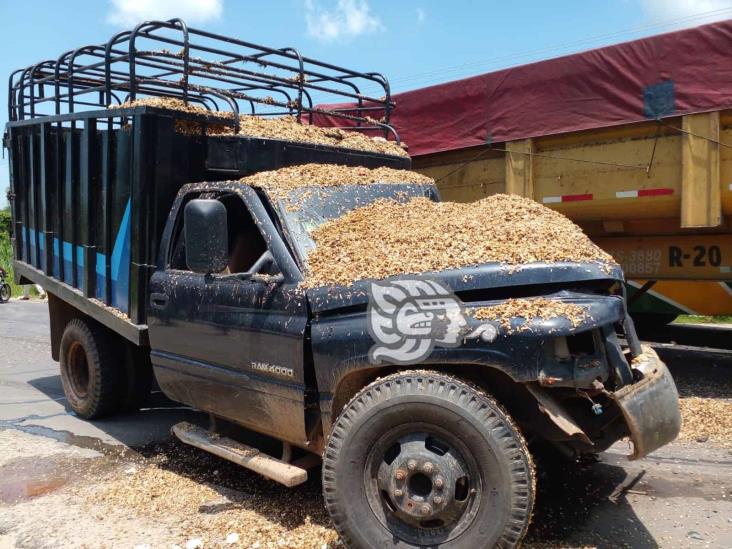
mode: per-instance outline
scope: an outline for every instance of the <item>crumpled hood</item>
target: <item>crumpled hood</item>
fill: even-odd
[[[423,278],[437,280],[454,292],[522,286],[560,283],[567,284],[590,281],[611,281],[623,282],[624,278],[621,268],[617,265],[596,262],[584,263],[559,262],[555,263],[537,263],[525,264],[519,268],[495,263],[478,265],[461,269],[414,275],[406,275],[390,278],[386,280]],[[350,286],[326,286],[308,289],[306,293],[312,312],[316,314],[347,307],[367,305],[369,298],[370,280],[356,282]]]
[[[484,307],[489,307],[499,304],[501,300],[464,303],[465,317],[468,321],[468,330],[475,331],[480,329],[482,325],[491,324],[496,327],[499,334],[509,335],[513,337],[540,338],[566,336],[601,326],[613,324],[622,320],[625,314],[625,309],[622,296],[616,295],[600,295],[564,290],[543,296],[548,299],[561,301],[579,306],[584,310],[584,316],[574,324],[562,316],[546,318],[535,318],[527,319],[517,316],[495,320],[478,320],[473,317],[472,311]],[[506,324],[510,325],[509,329]]]

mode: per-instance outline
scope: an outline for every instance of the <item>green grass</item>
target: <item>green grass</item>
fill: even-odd
[[[6,281],[11,286],[12,296],[17,297],[22,295],[22,287],[15,284],[12,266],[12,249],[9,234],[6,232],[0,232],[0,266],[4,268],[8,273]]]
[[[0,211],[0,267],[4,268],[8,274],[6,281],[11,287],[11,292],[13,297],[19,297],[23,295],[23,287],[14,283],[14,275],[12,265],[13,254],[9,230],[11,225],[11,220],[9,207]],[[38,297],[38,292],[35,286],[31,286],[30,297]]]
[[[732,316],[728,315],[709,316],[695,315],[679,315],[673,323],[683,323],[698,324],[702,323],[721,324],[727,324],[732,323]]]
[[[23,290],[22,286],[15,284],[12,266],[13,253],[11,243],[10,235],[11,217],[9,207],[0,211],[0,267],[4,268],[8,274],[6,281],[11,287],[11,292],[13,297],[19,297],[23,295]],[[38,297],[38,292],[33,285],[30,292],[30,297]]]

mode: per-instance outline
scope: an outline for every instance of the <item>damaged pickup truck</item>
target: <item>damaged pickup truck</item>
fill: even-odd
[[[113,38],[106,47],[89,46],[51,63],[16,72],[11,84],[7,145],[10,151],[15,270],[18,281],[42,284],[49,294],[52,351],[59,364],[68,404],[80,417],[91,418],[139,406],[150,389],[151,373],[166,396],[210,414],[211,428],[179,423],[172,431],[182,440],[292,487],[307,481],[309,471],[322,463],[323,497],[335,527],[348,547],[514,547],[525,536],[534,506],[536,476],[530,451],[550,445],[572,458],[603,451],[623,437],[632,441],[631,459],[640,458],[676,438],[680,427],[678,396],[671,375],[652,350],[641,346],[626,310],[622,270],[563,216],[523,198],[496,196],[471,204],[442,203],[433,182],[409,170],[409,158],[362,134],[372,149],[324,144],[333,135],[306,129],[314,143],[241,134],[244,119],[157,104],[134,103],[135,93],[206,103],[224,98],[256,102],[252,90],[262,84],[268,109],[277,90],[289,86],[293,121],[308,114],[302,99],[309,86],[322,87],[324,71],[338,69],[288,51],[263,48],[250,59],[279,68],[292,65],[295,76],[264,85],[267,75],[201,64],[188,54],[189,38],[198,32],[176,21],[148,23]],[[134,75],[144,64],[165,65],[167,56],[134,47],[135,37],[149,41],[166,31],[162,45],[183,45],[188,74],[216,81],[247,80],[236,92],[202,86],[187,88],[188,80]],[[89,87],[88,101],[102,94],[98,110],[74,112],[73,97]],[[370,117],[333,113],[372,131],[394,131]],[[56,101],[58,114],[44,117],[27,107],[29,101]],[[252,447],[251,430],[273,440],[277,456]],[[131,103],[109,110],[117,89],[130,92]],[[244,49],[254,45],[200,31],[202,36]],[[382,82],[380,75],[343,71],[349,78]],[[98,71],[99,58],[117,63],[115,71]],[[387,85],[381,103],[387,122],[390,105]],[[175,56],[167,70],[175,76],[181,62]],[[333,86],[344,84],[340,75],[328,82]],[[34,97],[34,88],[50,88]]]
[[[346,257],[369,247],[369,234],[351,240],[348,225],[367,210],[369,221],[386,199],[406,210],[424,200],[438,200],[434,185],[387,183],[304,186],[287,192],[251,186],[245,182],[184,186],[174,206],[161,248],[171,253],[151,279],[151,296],[165,296],[166,307],[150,309],[149,331],[157,381],[168,396],[323,456],[323,489],[328,508],[343,539],[357,547],[380,545],[396,538],[411,546],[512,546],[524,536],[534,501],[535,473],[527,444],[542,441],[570,456],[601,452],[625,436],[633,442],[632,459],[640,458],[676,437],[680,424],[677,393],[669,372],[652,350],[640,346],[625,306],[620,268],[603,262],[532,262],[513,269],[496,262],[434,272],[354,281],[348,285],[324,284],[317,276],[339,278],[352,264]],[[232,238],[257,251],[238,274],[227,274]],[[514,309],[540,301],[543,313],[502,316],[501,307],[509,297]],[[179,433],[183,440],[196,444],[208,435],[195,429]],[[268,179],[276,183],[279,172],[267,172]],[[317,168],[305,172],[319,180]],[[384,252],[391,245],[378,242]]]

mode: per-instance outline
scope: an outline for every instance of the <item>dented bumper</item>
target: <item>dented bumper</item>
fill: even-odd
[[[631,460],[639,459],[675,439],[679,434],[681,422],[678,393],[672,377],[666,366],[649,347],[644,346],[642,355],[633,362],[632,367],[638,380],[621,388],[612,394],[613,399],[621,410],[629,431],[630,437],[633,443],[633,452],[627,457]]]

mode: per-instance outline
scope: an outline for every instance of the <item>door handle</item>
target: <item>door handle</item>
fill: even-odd
[[[168,306],[169,297],[167,294],[161,293],[152,293],[150,296],[150,304],[152,308],[161,310],[166,308],[167,304]]]

